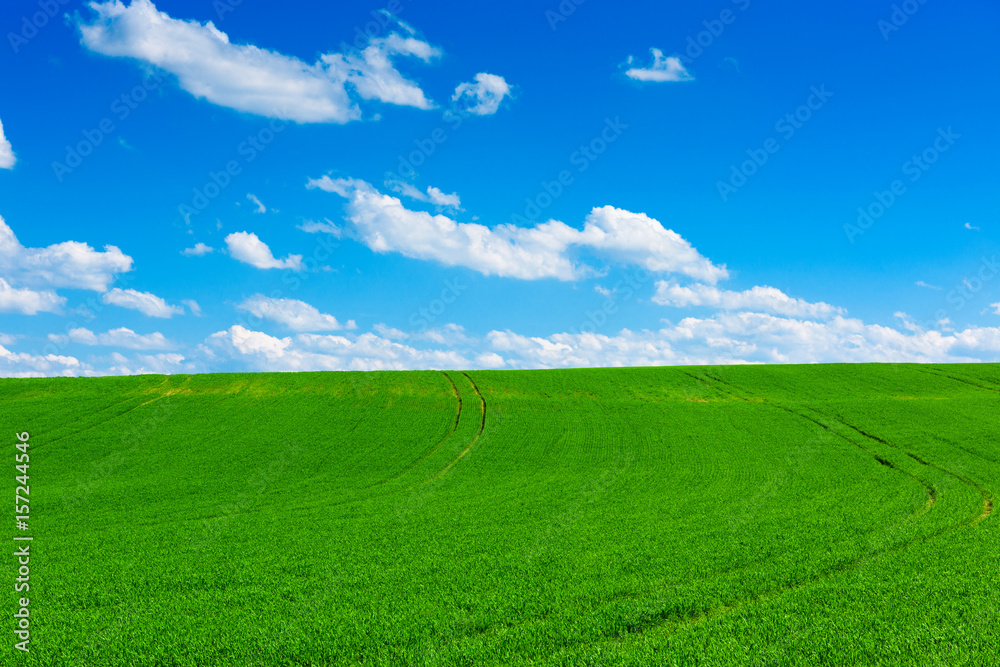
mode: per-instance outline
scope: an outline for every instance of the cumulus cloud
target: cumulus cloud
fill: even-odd
[[[1000,302],[990,304],[990,308],[993,308],[995,314],[1000,315]]]
[[[337,238],[342,237],[342,228],[326,218],[324,222],[313,221],[309,220],[296,227],[306,233],[326,233]]]
[[[359,53],[322,55],[321,59],[329,74],[337,80],[346,80],[363,99],[371,99],[402,106],[410,106],[422,109],[431,109],[435,106],[415,83],[407,79],[394,67],[391,58],[397,55],[413,57],[425,63],[441,57],[442,50],[412,36],[404,37],[392,32],[388,37],[372,39],[368,46]]]
[[[202,310],[199,304],[194,300],[182,300],[181,303],[187,307],[194,316],[199,317],[202,315]]]
[[[117,274],[131,271],[133,262],[132,258],[123,254],[119,248],[109,245],[104,247],[104,252],[98,252],[86,243],[68,241],[41,248],[29,248],[22,246],[7,223],[0,216],[0,275],[12,284],[32,287],[73,288],[104,292]]]
[[[109,375],[169,374],[180,373],[197,373],[198,367],[194,362],[187,361],[185,357],[178,353],[137,354],[131,359],[118,352],[113,352],[106,361],[111,364],[100,374]]]
[[[672,280],[656,282],[656,291],[652,299],[657,304],[681,308],[692,306],[705,306],[721,310],[752,310],[796,317],[817,318],[825,318],[845,314],[844,309],[822,302],[811,303],[801,299],[790,297],[780,290],[767,286],[755,286],[748,290],[740,292],[722,290],[716,287],[702,284],[683,286]]]
[[[492,352],[480,354],[476,358],[476,363],[481,367],[487,369],[500,369],[505,367],[507,363],[501,355]]]
[[[267,207],[262,203],[258,197],[251,193],[247,193],[247,198],[255,207],[254,212],[259,214],[266,213]]]
[[[40,355],[35,355],[27,353],[13,353],[0,344],[0,377],[32,377],[55,376],[73,376],[78,375],[86,371],[87,367],[74,357],[54,354]]]
[[[471,363],[461,354],[451,350],[422,350],[369,333],[351,337],[335,335],[299,334],[294,337],[277,338],[262,332],[250,330],[240,325],[234,325],[227,330],[214,333],[205,343],[204,348],[214,355],[260,371],[349,370],[385,370],[467,368]]]
[[[194,247],[185,249],[181,251],[181,254],[185,256],[203,256],[212,253],[215,249],[199,241]]]
[[[503,99],[511,94],[511,88],[503,77],[482,72],[475,75],[473,82],[465,82],[458,85],[455,90],[451,99],[457,109],[473,114],[482,116],[495,114],[498,110]]]
[[[661,330],[636,332],[625,329],[615,334],[603,334],[591,331],[555,334],[547,337],[529,337],[509,331],[492,331],[486,339],[496,352],[503,354],[509,367],[522,368],[757,363],[888,362],[942,363],[1000,359],[1000,328],[970,328],[960,332],[919,331],[908,333],[880,325],[868,325],[859,320],[837,316],[827,321],[814,321],[757,313],[720,313],[708,318],[686,318]]]
[[[101,296],[104,303],[138,311],[150,317],[163,318],[170,318],[174,315],[179,315],[185,313],[182,307],[170,305],[162,298],[150,293],[129,289],[115,288]]]
[[[302,260],[302,255],[290,255],[284,259],[275,259],[268,245],[263,242],[254,233],[238,232],[228,235],[225,239],[229,253],[234,258],[241,262],[249,264],[260,269],[289,269],[299,271],[305,269]]]
[[[26,288],[14,288],[4,279],[0,277],[0,312],[8,312],[33,315],[39,312],[59,313],[67,300],[51,291],[37,291]]]
[[[261,294],[256,294],[237,306],[238,310],[248,311],[256,317],[280,323],[292,331],[301,332],[332,331],[345,328],[352,329],[356,328],[355,322],[351,319],[345,324],[341,324],[334,316],[322,313],[312,305],[299,300],[267,297]]]
[[[1000,328],[972,327],[960,332],[908,332],[838,316],[822,322],[760,313],[720,313],[708,318],[687,318],[656,331],[624,329],[614,334],[591,331],[553,334],[549,336],[527,336],[511,331],[490,331],[484,340],[469,338],[458,325],[443,326],[436,337],[380,326],[365,334],[326,335],[305,333],[281,338],[236,325],[210,336],[202,347],[216,364],[224,361],[238,368],[275,371],[321,370],[499,368],[553,368],[752,363],[881,362],[942,363],[1000,359]]]
[[[0,121],[0,168],[5,169],[12,169],[16,162],[16,158],[9,140],[5,136],[2,123]]]
[[[344,54],[336,53],[323,54],[312,65],[297,58],[249,44],[235,44],[211,22],[176,19],[158,10],[150,0],[133,0],[128,6],[119,0],[89,3],[93,16],[77,23],[84,47],[107,56],[130,58],[159,68],[175,76],[181,88],[196,97],[224,107],[267,117],[304,123],[344,123],[362,118],[356,98],[427,109],[434,107],[417,84],[403,76],[394,65],[395,57],[412,57],[426,63],[442,55],[439,49],[411,35],[403,36],[393,32],[384,37],[371,39],[365,49]]]
[[[131,329],[123,327],[98,334],[86,328],[73,328],[65,335],[50,335],[49,339],[54,342],[61,343],[71,342],[91,346],[102,346],[117,347],[140,350],[159,350],[172,348],[173,344],[158,332],[146,335],[137,334]]]
[[[464,327],[454,323],[449,323],[439,327],[434,327],[415,332],[406,332],[380,323],[373,326],[373,331],[384,338],[398,340],[424,341],[454,347],[454,346],[474,344],[477,340],[467,337]]]
[[[678,57],[672,56],[665,57],[662,51],[656,48],[650,48],[653,59],[652,63],[646,67],[634,67],[635,59],[630,55],[626,62],[628,68],[625,73],[628,77],[638,81],[651,82],[677,82],[694,80]]]
[[[348,200],[346,217],[356,238],[377,253],[396,252],[412,258],[437,261],[448,266],[464,266],[484,274],[532,280],[546,278],[573,280],[596,274],[597,270],[573,259],[569,253],[574,249],[587,250],[608,260],[639,266],[651,271],[676,273],[709,283],[729,277],[725,266],[717,266],[701,255],[682,237],[648,216],[608,206],[592,209],[580,230],[554,220],[528,228],[505,224],[490,228],[476,223],[460,223],[448,217],[407,209],[398,198],[381,193],[364,180],[325,177],[309,180],[307,186],[338,194]]]
[[[424,193],[410,183],[390,180],[386,182],[386,186],[390,189],[404,196],[415,200],[432,204],[444,208],[449,208],[458,211],[462,210],[461,207],[460,196],[456,193],[446,194],[442,190],[430,185]]]

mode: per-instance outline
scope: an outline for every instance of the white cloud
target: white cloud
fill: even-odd
[[[485,274],[532,280],[546,278],[573,280],[596,274],[596,269],[573,260],[568,253],[574,248],[588,250],[609,260],[639,266],[651,271],[679,273],[711,284],[729,276],[725,266],[717,266],[701,255],[682,237],[648,216],[607,206],[593,209],[584,222],[583,231],[554,220],[527,229],[504,223],[492,228],[473,223],[459,223],[449,217],[406,209],[398,198],[381,193],[366,182],[354,179],[332,179],[326,176],[309,180],[307,186],[338,194],[348,199],[346,220],[350,223],[357,238],[376,253],[396,252],[412,258],[437,261],[448,266],[464,266]]]
[[[615,294],[615,290],[613,289],[606,288],[600,285],[595,285],[594,288],[597,293],[603,296],[610,298]]]
[[[2,123],[0,121],[0,169],[12,169],[16,162],[16,158],[9,140],[5,136]]]
[[[185,256],[203,256],[212,253],[215,249],[199,241],[194,247],[185,249],[181,251],[181,254]]]
[[[980,227],[976,226],[973,226],[971,223],[967,222],[964,225],[965,228],[969,230],[977,231],[981,231]]]
[[[137,334],[131,329],[122,327],[99,334],[85,328],[73,328],[64,336],[50,334],[49,339],[55,342],[70,342],[92,346],[102,346],[117,347],[140,350],[159,350],[172,348],[173,344],[158,332],[146,335]]]
[[[928,289],[937,290],[941,290],[942,288],[925,282],[921,280],[915,281],[915,285]]]
[[[293,331],[300,332],[332,331],[345,328],[352,329],[357,328],[353,319],[342,325],[335,317],[322,313],[311,305],[300,300],[276,298],[269,298],[259,293],[243,301],[237,308],[251,313],[256,317],[277,322]]]
[[[132,289],[115,288],[101,296],[104,303],[138,311],[150,317],[163,318],[170,318],[174,315],[179,315],[184,313],[183,307],[168,305],[164,299],[148,292],[142,292]]]
[[[650,51],[653,57],[653,63],[647,67],[630,67],[625,71],[626,76],[635,80],[649,82],[672,82],[691,81],[693,78],[678,57],[672,56],[664,57],[662,51],[656,48],[651,48]],[[634,65],[635,59],[630,55],[625,64],[629,66]]]
[[[427,193],[430,203],[440,206],[450,208],[457,210],[461,210],[460,199],[457,193],[447,194],[435,187],[429,185]]]
[[[193,95],[217,105],[268,117],[304,123],[325,122],[344,123],[361,118],[361,111],[352,95],[365,99],[426,109],[434,107],[419,87],[394,68],[393,57],[408,56],[427,62],[441,55],[440,50],[412,36],[403,37],[394,32],[371,40],[365,49],[346,54],[333,53],[321,55],[317,62],[309,64],[297,58],[249,44],[235,44],[211,22],[175,19],[157,9],[150,0],[134,0],[127,6],[119,0],[89,3],[95,14],[90,21],[78,21],[82,43],[92,51],[109,56],[131,58],[159,68],[175,76],[181,88]]]
[[[15,336],[7,334],[0,333],[0,346],[11,346],[15,344],[17,340]]]
[[[435,106],[417,85],[404,77],[392,64],[391,56],[398,55],[414,57],[426,63],[441,57],[442,51],[412,36],[406,38],[392,32],[387,37],[372,39],[366,48],[357,53],[323,55],[321,59],[331,77],[341,81],[346,79],[362,98],[379,100],[383,102],[422,109],[431,109]]]
[[[254,233],[239,232],[228,235],[225,239],[230,255],[237,260],[251,265],[260,269],[289,269],[299,271],[303,270],[302,255],[290,255],[284,259],[276,259],[267,244],[263,243]]]
[[[256,208],[255,208],[254,212],[259,214],[266,213],[267,207],[262,203],[258,197],[251,193],[247,193],[247,198],[250,202],[254,204]]]
[[[488,369],[500,369],[505,367],[507,363],[502,356],[492,352],[480,354],[476,358],[476,362],[478,366]]]
[[[503,77],[482,72],[475,75],[474,82],[468,82],[462,83],[457,86],[451,99],[457,108],[466,112],[481,116],[495,114],[504,98],[511,94],[511,88]]]
[[[452,347],[462,345],[470,345],[479,342],[467,336],[464,327],[450,322],[440,327],[434,327],[415,332],[407,332],[379,323],[373,327],[374,332],[386,339],[400,340],[423,341]]]
[[[0,216],[0,275],[15,285],[74,288],[104,292],[117,274],[131,271],[133,262],[132,258],[123,254],[116,246],[106,245],[103,252],[96,251],[86,243],[68,241],[41,248],[29,248],[22,246],[7,223]]]
[[[184,356],[178,353],[138,354],[131,359],[117,352],[113,352],[107,360],[111,364],[103,374],[108,375],[170,374],[179,373],[193,373],[199,369],[195,363],[186,361]]]
[[[29,315],[33,315],[40,312],[60,313],[67,299],[51,291],[36,291],[26,288],[14,288],[4,279],[0,277],[0,312],[11,312]]]
[[[757,286],[742,292],[729,291],[702,284],[682,286],[672,281],[658,281],[652,301],[661,305],[681,308],[692,306],[705,306],[721,310],[752,310],[796,317],[817,318],[826,318],[845,313],[844,309],[822,302],[811,303],[801,299],[790,297],[776,288],[765,286]]]
[[[1000,315],[1000,302],[990,304],[990,308],[993,308],[995,314]]]
[[[462,210],[461,207],[460,196],[456,193],[447,194],[432,185],[427,188],[426,193],[421,191],[411,184],[406,182],[390,180],[385,182],[388,188],[404,196],[415,200],[429,203],[444,208],[449,208],[458,211]]]
[[[296,228],[308,233],[327,233],[337,238],[341,238],[343,229],[328,219],[325,219],[326,222],[306,221]]]
[[[906,313],[897,311],[893,314],[895,318],[899,319],[904,329],[914,333],[923,333],[924,329],[919,325]]]
[[[189,300],[182,300],[181,303],[187,307],[194,316],[199,317],[202,315],[202,310],[199,304],[194,300],[187,299]]]
[[[859,320],[837,316],[828,321],[810,321],[758,313],[720,313],[708,318],[688,318],[657,331],[634,332],[627,329],[611,335],[592,332],[555,334],[547,337],[528,337],[509,331],[492,331],[486,338],[495,351],[504,354],[508,367],[521,368],[756,363],[891,362],[942,363],[1000,359],[1000,328],[970,328],[960,332],[921,331],[905,333],[889,327],[865,324]]]
[[[0,377],[32,377],[55,376],[74,376],[86,372],[87,367],[74,357],[53,354],[43,355],[34,355],[27,353],[12,353],[0,344]]]
[[[262,332],[249,330],[239,325],[233,325],[230,329],[213,334],[203,346],[208,353],[220,355],[245,367],[265,371],[340,370],[385,370],[467,368],[471,365],[462,354],[449,350],[423,350],[395,342],[370,333],[350,337],[335,335],[299,334],[294,337],[277,338]]]

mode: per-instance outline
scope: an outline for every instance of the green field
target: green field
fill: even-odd
[[[31,652],[14,650],[16,557],[1,558],[8,631],[0,655],[4,665],[1000,665],[1000,523],[993,508],[1000,485],[1000,365],[817,365],[520,371],[255,374],[117,378],[0,380],[8,498],[15,494],[15,432],[30,431]],[[17,535],[11,501],[8,536]]]

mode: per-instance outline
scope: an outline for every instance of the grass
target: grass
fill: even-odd
[[[1000,531],[993,507],[1000,479],[1000,365],[825,365],[813,366],[647,368],[546,371],[268,374],[0,381],[4,432],[31,432],[31,653],[15,652],[12,632],[0,650],[6,665],[1000,665]],[[16,558],[0,558],[10,614],[15,608]],[[10,439],[7,489],[14,493],[14,439]]]

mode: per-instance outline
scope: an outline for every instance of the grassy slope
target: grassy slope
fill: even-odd
[[[567,664],[692,665],[995,664],[1000,606],[996,570],[1000,542],[995,514],[982,518],[1000,482],[1000,369],[996,366],[835,366],[727,367],[516,372],[233,375],[112,379],[0,381],[3,429],[32,431],[33,596],[34,648],[27,664],[263,664]],[[14,559],[5,558],[0,569],[11,582]]]

